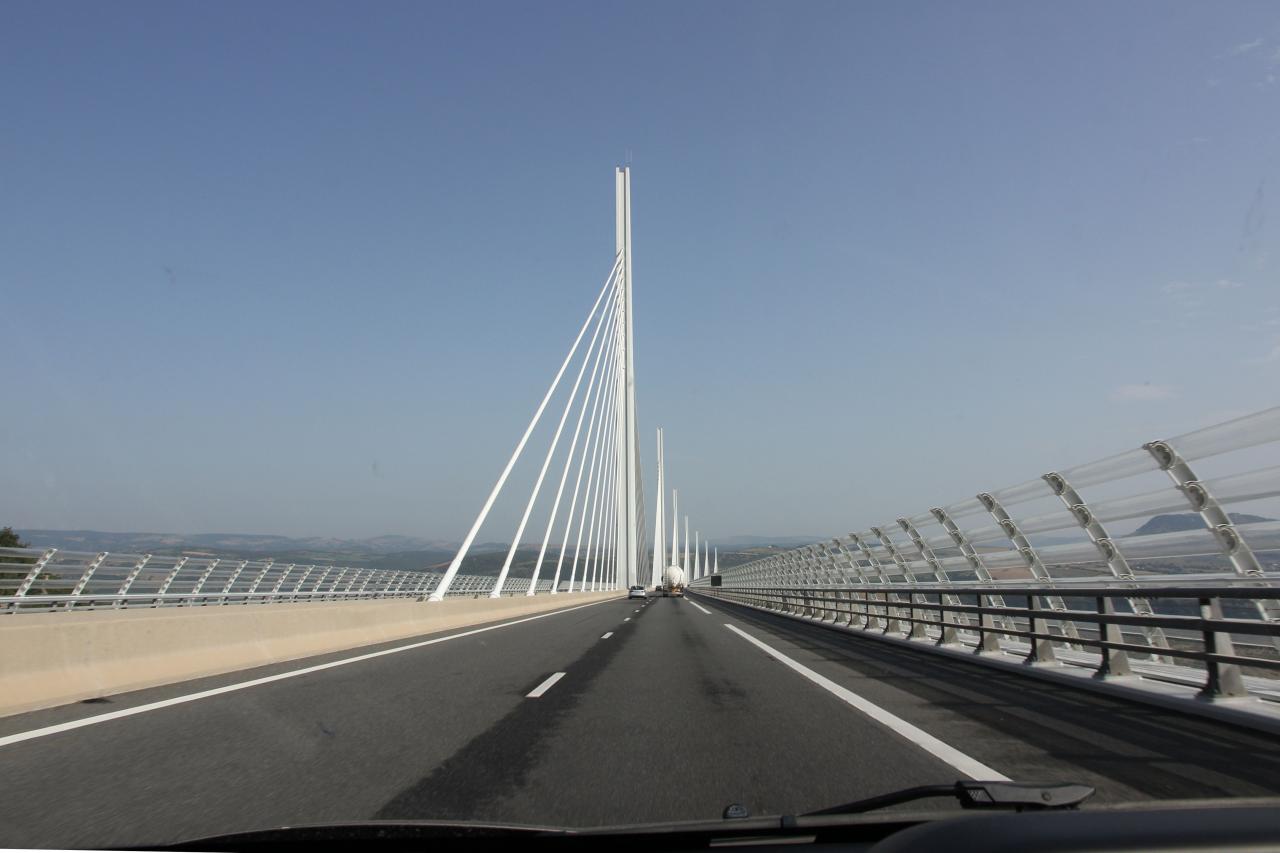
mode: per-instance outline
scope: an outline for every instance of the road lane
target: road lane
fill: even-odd
[[[1099,801],[1123,802],[1146,799],[1280,795],[1280,744],[1272,737],[1219,722],[1000,671],[979,664],[940,658],[897,646],[836,632],[824,627],[703,597],[701,601],[794,659],[1019,781],[1075,781],[1097,787]]]
[[[0,748],[0,796],[7,805],[0,846],[130,846],[284,824],[376,819],[428,818],[578,825],[714,818],[732,801],[757,814],[801,812],[913,785],[955,781],[958,770],[822,685],[825,680],[1000,773],[1022,781],[1082,781],[1112,800],[1280,793],[1280,747],[1267,738],[1217,723],[925,655],[703,598],[649,600],[641,606],[620,600]],[[104,710],[98,706],[69,706],[0,721],[0,735]],[[225,677],[111,698],[124,708],[232,679]],[[780,660],[783,656],[819,678],[809,678]]]
[[[616,629],[630,605],[617,600],[443,643],[0,748],[0,801],[6,802],[6,817],[0,824],[0,846],[75,846],[136,845],[271,825],[367,818],[398,791],[496,723],[542,681],[597,643],[604,630]],[[68,712],[68,708],[5,719],[8,731],[35,727]],[[118,697],[122,703],[150,700],[159,690]]]
[[[566,668],[568,675],[535,707],[522,706],[443,767],[426,775],[379,811],[379,819],[407,818],[442,809],[447,818],[578,825],[718,818],[726,805],[737,801],[757,814],[810,810],[893,788],[956,779],[953,768],[904,741],[817,687],[808,689],[763,654],[752,653],[717,620],[680,598],[654,599],[631,630]]]

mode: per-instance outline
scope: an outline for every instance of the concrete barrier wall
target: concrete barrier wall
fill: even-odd
[[[13,615],[0,617],[0,716],[321,654],[540,613],[623,596],[624,592],[454,599],[431,603],[400,599],[390,600],[114,610]]]

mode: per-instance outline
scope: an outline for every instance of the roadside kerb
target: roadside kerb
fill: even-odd
[[[0,623],[0,716],[317,655],[565,608],[625,595],[623,591],[593,593],[485,598],[453,598],[431,603],[400,599],[360,601],[42,613],[5,616]]]

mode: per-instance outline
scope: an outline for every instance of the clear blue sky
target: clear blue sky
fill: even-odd
[[[646,463],[655,424],[667,427],[669,475],[700,528],[711,535],[840,533],[1280,402],[1280,8],[1273,2],[917,3],[60,3],[6,1],[0,14],[0,288],[5,314],[0,523],[21,527],[462,537],[553,372],[613,257],[612,167],[630,154],[633,165],[637,367]],[[522,500],[501,504],[482,539],[508,539]]]

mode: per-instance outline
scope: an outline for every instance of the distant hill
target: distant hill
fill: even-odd
[[[1197,513],[1183,513],[1181,514],[1163,514],[1153,517],[1131,534],[1135,536],[1150,535],[1204,529],[1204,522]],[[1229,513],[1228,517],[1233,524],[1240,525],[1275,520],[1269,518],[1243,513]]]
[[[769,546],[792,547],[805,545],[831,538],[817,535],[791,536],[734,535],[716,541],[716,544],[727,546],[752,547]]]
[[[362,539],[343,539],[328,537],[290,537],[277,535],[225,533],[191,534],[24,529],[18,532],[34,548],[54,547],[66,551],[101,552],[166,555],[213,556],[236,559],[273,559],[278,563],[360,566],[364,568],[399,570],[444,570],[456,555],[460,543],[409,536],[386,535]],[[465,573],[497,575],[510,545],[491,541],[474,543],[462,568]],[[525,544],[518,549],[512,567],[518,577],[522,568],[528,574],[536,562],[538,546]],[[560,549],[552,547],[543,561],[554,561]]]
[[[113,532],[84,530],[22,529],[17,532],[36,549],[52,547],[67,551],[168,555],[213,556],[232,559],[273,559],[278,563],[354,566],[377,569],[443,571],[454,558],[460,545],[456,542],[397,535],[385,535],[361,539],[344,539],[333,537],[294,537],[266,534],[223,533],[177,534],[145,532]],[[817,535],[798,536],[733,536],[717,542],[721,569],[820,540]],[[510,543],[477,540],[472,546],[462,567],[464,573],[496,576],[504,563]],[[536,563],[541,543],[522,543],[515,553],[511,569],[514,577],[528,577]],[[553,573],[559,557],[558,543],[549,547],[543,561],[543,572]],[[572,570],[574,549],[571,542],[561,569],[566,573]],[[585,542],[581,547],[579,572],[586,556]]]
[[[342,539],[330,537],[291,537],[275,535],[227,533],[192,534],[173,534],[138,532],[109,532],[86,530],[59,530],[23,529],[20,534],[35,548],[53,547],[66,551],[102,552],[166,555],[213,556],[236,559],[273,559],[279,563],[291,563],[389,568],[420,568],[451,559],[458,549],[456,543],[405,536],[381,536],[364,539]]]
[[[139,532],[110,532],[87,530],[61,530],[23,529],[20,534],[35,547],[56,547],[69,550],[167,553],[202,550],[226,552],[230,551],[255,553],[312,551],[331,553],[366,554],[389,554],[413,550],[454,551],[459,543],[408,536],[387,535],[361,539],[344,539],[332,537],[293,537],[265,534],[220,533],[178,534]]]

